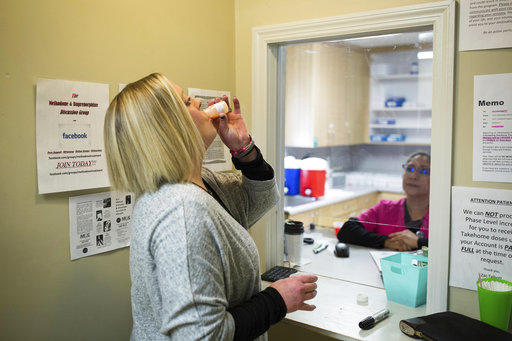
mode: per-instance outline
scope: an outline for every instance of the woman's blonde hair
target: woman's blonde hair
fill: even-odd
[[[182,183],[188,180],[194,168],[200,166],[205,150],[203,141],[183,101],[171,82],[164,76],[158,73],[154,73],[126,86],[111,102],[105,116],[104,138],[107,163],[111,185],[114,189],[134,192],[137,196],[145,192],[155,192],[163,183]]]

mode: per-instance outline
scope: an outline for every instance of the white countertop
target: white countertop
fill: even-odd
[[[315,236],[315,244],[321,239],[329,242],[329,248],[317,254],[312,253],[313,245],[303,245],[303,257],[312,259],[310,263],[297,268],[301,272],[318,275],[317,297],[307,302],[316,306],[315,311],[297,311],[286,315],[284,322],[289,324],[301,326],[321,334],[340,340],[412,340],[399,330],[399,320],[426,315],[426,304],[415,308],[388,301],[385,292],[378,268],[369,253],[374,249],[350,245],[350,258],[338,258],[334,256],[332,248],[337,241],[331,229],[319,229],[311,234],[304,233],[304,237]],[[358,325],[361,320],[384,308],[389,308],[390,316],[369,330],[361,330]],[[368,305],[357,304],[357,297],[359,293],[367,294],[368,298]],[[263,281],[265,287],[271,284]]]
[[[406,341],[411,339],[399,330],[399,320],[426,315],[426,305],[414,308],[388,301],[384,289],[349,282],[322,276],[318,276],[317,297],[307,302],[316,306],[315,311],[297,311],[286,315],[284,322],[301,326],[322,334],[341,340],[402,340]],[[358,322],[384,308],[389,308],[390,316],[369,330],[359,329]],[[357,305],[357,296],[360,292],[367,294],[369,299],[368,305]],[[271,283],[265,282],[265,287]]]
[[[307,203],[294,206],[285,206],[284,211],[292,215],[316,209],[322,207],[334,204],[355,198],[378,191],[374,189],[362,189],[355,191],[350,191],[338,189],[326,189],[324,196],[317,199],[317,200]]]
[[[376,251],[376,250],[361,246],[349,244],[349,258],[339,258],[334,255],[334,251],[335,245],[339,242],[334,233],[334,229],[328,229],[318,228],[312,231],[309,230],[302,236],[312,238],[316,241],[312,245],[302,244],[302,258],[312,261],[297,268],[300,270],[306,272],[331,278],[335,278],[378,288],[384,288],[383,282],[378,268],[369,251]],[[327,249],[317,254],[313,254],[313,249],[320,241],[329,245]]]

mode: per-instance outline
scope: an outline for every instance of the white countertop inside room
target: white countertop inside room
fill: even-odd
[[[425,305],[415,308],[388,301],[384,289],[354,283],[322,276],[318,276],[317,296],[307,303],[313,304],[317,307],[313,312],[297,311],[286,315],[285,322],[302,326],[328,336],[341,340],[412,340],[400,331],[399,320],[426,315]],[[359,328],[359,322],[368,316],[384,308],[390,311],[390,316],[369,330],[363,330]],[[367,305],[361,305],[356,302],[358,293],[365,293],[369,299]]]
[[[314,237],[316,244],[320,241],[329,243],[329,248],[317,254],[312,253],[313,245],[303,245],[303,257],[311,259],[308,264],[298,267],[299,273],[314,274],[318,276],[317,297],[307,302],[316,306],[315,311],[297,311],[286,315],[284,322],[290,324],[303,327],[339,340],[411,340],[399,330],[399,320],[426,315],[426,304],[415,308],[388,301],[379,270],[370,254],[374,249],[350,245],[350,258],[339,258],[334,256],[333,249],[337,241],[333,234],[333,229],[318,229],[313,232],[304,234],[304,237]],[[377,324],[371,330],[363,330],[359,328],[359,322],[368,316],[375,313],[386,307],[390,312],[389,317]],[[358,294],[365,294],[368,298],[368,304],[358,304],[357,299]],[[264,287],[269,286],[270,282],[263,282]]]

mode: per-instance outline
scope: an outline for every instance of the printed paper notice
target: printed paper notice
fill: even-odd
[[[473,175],[473,181],[508,182],[512,182],[512,73],[506,74],[483,75],[474,77],[474,109]]]
[[[224,144],[218,135],[217,136],[206,152],[204,158],[203,165],[213,171],[226,171],[232,169],[231,156],[228,149]],[[213,100],[218,97],[221,98],[224,94],[230,98],[230,92],[226,91],[210,90],[192,88],[188,88],[188,96],[201,100],[201,110],[208,108],[208,101]]]
[[[505,190],[478,188],[457,187],[453,186],[452,191],[452,223],[450,269],[450,286],[459,287],[476,291],[476,281],[480,273],[483,278],[492,277],[512,281],[512,190]]]
[[[460,0],[461,5],[459,51],[501,48],[512,47],[512,0]]]
[[[135,197],[131,193],[117,192],[105,192],[95,194],[72,197],[69,198],[70,240],[70,248],[71,260],[109,251],[128,246],[130,241],[130,224],[132,211]]]
[[[108,84],[103,84],[47,79],[38,79],[37,84],[36,107],[36,132],[38,183],[39,194],[103,187],[109,187],[109,182],[104,151],[103,132],[104,119],[109,99],[109,89]]]

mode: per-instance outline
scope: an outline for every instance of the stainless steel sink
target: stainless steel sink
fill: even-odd
[[[312,197],[306,197],[299,195],[291,196],[285,195],[284,202],[284,206],[287,207],[291,206],[292,207],[301,205],[313,202],[317,200],[316,198]]]

